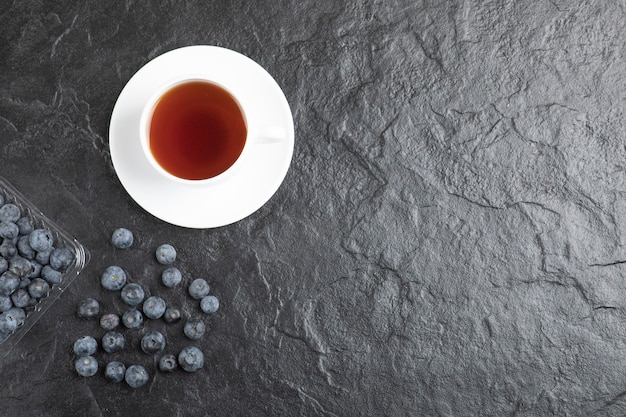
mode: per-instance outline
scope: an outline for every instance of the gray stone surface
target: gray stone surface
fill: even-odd
[[[623,2],[527,1],[490,2],[383,1],[167,2],[47,1],[23,0],[4,6],[0,15],[0,173],[90,249],[93,258],[84,273],[4,362],[0,386],[1,414],[37,416],[95,415],[438,416],[618,416],[626,414],[626,292],[625,267],[626,161],[626,22]],[[283,88],[293,110],[297,141],[291,169],[278,192],[259,212],[231,226],[212,230],[188,230],[169,225],[144,212],[125,192],[113,171],[108,148],[108,125],[115,99],[129,78],[149,60],[169,50],[191,44],[214,44],[243,52],[266,68]],[[148,386],[138,390],[105,381],[101,374],[85,380],[72,373],[71,343],[84,334],[103,336],[96,323],[77,320],[73,311],[83,297],[97,297],[107,312],[123,312],[121,302],[98,286],[98,275],[111,262],[127,267],[133,279],[194,315],[200,310],[180,289],[166,291],[158,282],[154,248],[165,241],[177,246],[185,281],[205,275],[222,302],[220,312],[206,319],[208,333],[198,344],[206,354],[206,367],[197,374],[156,374],[154,360],[137,349],[142,331],[127,333],[129,347],[120,355],[96,354],[102,365],[113,358],[146,366],[152,373]],[[130,252],[114,251],[108,242],[114,227],[132,228],[138,241]],[[162,329],[168,334],[168,351],[177,352],[185,343],[180,326],[149,322],[145,329]]]

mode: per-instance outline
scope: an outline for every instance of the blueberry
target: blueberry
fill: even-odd
[[[75,341],[73,345],[73,349],[74,353],[78,356],[86,356],[93,355],[97,350],[97,343],[96,339],[91,336],[83,336]]]
[[[9,221],[14,222],[18,221],[21,216],[21,211],[16,205],[11,203],[7,203],[0,207],[0,221]]]
[[[118,352],[123,349],[125,345],[125,341],[124,337],[121,333],[117,332],[111,332],[106,333],[102,338],[101,344],[104,351],[108,353],[113,353]]]
[[[158,262],[164,265],[168,265],[173,263],[176,258],[176,250],[172,245],[168,244],[164,244],[159,246],[156,250],[156,258]]]
[[[21,235],[27,235],[31,233],[34,229],[34,227],[32,221],[29,217],[20,217],[22,218],[18,219],[16,223],[18,227],[20,236]]]
[[[204,335],[206,328],[202,321],[189,321],[185,323],[184,328],[184,333],[188,338],[192,340],[196,340],[200,339]]]
[[[178,361],[182,369],[188,372],[195,372],[202,368],[204,363],[204,356],[202,352],[197,347],[189,346],[182,349],[178,356]]]
[[[164,320],[168,323],[175,323],[180,321],[182,317],[181,310],[175,307],[167,307],[165,311],[163,316]]]
[[[145,294],[143,288],[138,284],[134,283],[130,283],[125,285],[121,292],[121,297],[124,303],[131,306],[135,306],[139,304],[144,300]]]
[[[219,308],[219,302],[218,298],[212,295],[209,295],[203,298],[202,299],[200,305],[202,311],[207,314],[211,314],[217,312]]]
[[[75,369],[78,375],[85,377],[90,377],[96,374],[98,369],[98,363],[94,357],[90,356],[83,356],[76,360],[75,365]]]
[[[177,360],[174,354],[167,354],[162,356],[159,360],[158,365],[158,369],[162,372],[173,372],[177,367]]]
[[[15,307],[23,308],[28,306],[30,304],[31,300],[31,299],[30,295],[28,291],[24,289],[18,289],[11,295],[11,299]],[[1,308],[0,311],[2,311]]]
[[[123,363],[117,361],[113,361],[108,363],[105,368],[105,372],[104,374],[107,379],[112,382],[116,383],[120,382],[124,379],[126,368]]]
[[[28,291],[31,297],[38,299],[43,297],[47,295],[50,289],[49,283],[41,278],[34,278],[28,287]]]
[[[41,271],[41,277],[51,284],[57,284],[61,282],[62,278],[62,273],[54,269],[49,265],[44,265]]]
[[[51,251],[49,259],[49,263],[51,267],[58,271],[63,272],[67,270],[70,265],[71,265],[75,258],[74,254],[70,250],[66,248],[56,248]]]
[[[12,239],[16,238],[19,234],[19,229],[17,225],[13,222],[9,221],[4,221],[0,222],[0,237],[6,238],[8,239]]]
[[[20,236],[18,225],[14,222],[8,221],[0,222],[0,237],[11,239],[16,243]]]
[[[0,256],[4,257],[4,258],[8,259],[12,257],[17,253],[17,249],[15,243],[13,243],[11,239],[4,239],[2,243],[1,245],[0,243]]]
[[[152,355],[162,352],[165,347],[166,342],[163,334],[157,331],[151,331],[142,337],[141,342],[141,348],[143,352],[147,354]]]
[[[8,270],[8,262],[5,258],[1,257],[0,258],[0,274],[3,273]]]
[[[100,306],[97,300],[90,298],[86,298],[79,303],[78,308],[78,317],[87,319],[96,317],[100,311]]]
[[[133,329],[139,328],[143,323],[143,315],[139,310],[135,309],[130,309],[123,314],[122,318],[122,322],[126,328]]]
[[[46,251],[51,250],[54,240],[52,234],[49,230],[45,229],[34,229],[29,236],[29,242],[32,248],[37,251]]]
[[[31,277],[33,270],[33,264],[28,260],[20,256],[14,256],[9,262],[9,270],[19,277]]]
[[[148,372],[143,366],[139,365],[132,365],[128,367],[125,373],[125,380],[128,385],[133,388],[139,388],[144,385],[148,382],[149,376]]]
[[[143,311],[145,315],[149,318],[153,319],[157,319],[161,317],[164,313],[166,309],[166,305],[165,301],[161,298],[157,296],[151,296],[144,302],[143,307]]]
[[[111,313],[102,316],[100,320],[100,325],[104,330],[111,331],[118,327],[120,322],[120,319],[118,315]]]
[[[127,277],[123,269],[118,266],[109,266],[104,271],[101,276],[101,284],[104,288],[108,290],[115,291],[119,290],[125,285]]]
[[[175,287],[180,283],[182,279],[182,275],[179,269],[174,267],[169,267],[163,271],[161,276],[162,282],[166,287],[171,288]]]
[[[191,297],[199,300],[208,295],[210,288],[208,283],[203,278],[198,278],[193,281],[189,286],[188,291]]]
[[[7,312],[0,313],[0,333],[11,333],[17,328],[18,324],[16,318],[11,314],[7,310]]]
[[[27,277],[24,277],[20,279],[20,283],[18,288],[23,289],[27,289],[30,284],[32,281],[31,279]]]
[[[111,240],[113,246],[119,249],[125,249],[129,248],[132,244],[134,240],[133,235],[131,231],[125,228],[118,228],[113,232]]]
[[[0,295],[5,296],[9,296],[19,287],[20,279],[17,275],[10,271],[6,271],[0,275]]]
[[[24,309],[18,307],[14,307],[12,308],[5,313],[15,318],[18,327],[24,324],[26,315]]]
[[[0,206],[3,205],[4,205],[5,200],[4,195],[0,194]]]
[[[34,261],[28,261],[31,263],[32,269],[32,270],[30,274],[25,277],[29,278],[36,278],[41,276],[41,273],[43,266],[37,262],[33,260]]]
[[[5,312],[9,310],[13,307],[13,303],[12,298],[15,293],[13,293],[11,297],[7,296],[0,296],[0,312]]]
[[[28,236],[21,236],[18,240],[16,247],[19,254],[23,257],[27,259],[31,260],[35,259],[36,252],[30,245]]]
[[[53,249],[48,250],[50,251],[41,251],[37,252],[35,256],[35,260],[39,263],[43,265],[45,265],[49,264],[49,260],[51,253]]]

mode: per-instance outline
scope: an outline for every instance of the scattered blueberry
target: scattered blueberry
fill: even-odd
[[[0,312],[4,312],[10,310],[13,306],[12,296],[17,293],[12,293],[11,297],[7,296],[0,296]]]
[[[151,331],[142,337],[141,342],[141,348],[143,352],[150,355],[154,355],[158,353],[162,352],[165,347],[166,342],[163,334],[157,331]]]
[[[208,283],[203,278],[198,278],[193,281],[189,286],[188,291],[190,296],[195,299],[199,300],[208,295],[210,288]]]
[[[181,310],[175,307],[168,307],[165,311],[163,316],[164,320],[168,323],[175,323],[180,321],[182,317]]]
[[[30,245],[34,250],[38,251],[46,251],[51,250],[54,240],[52,234],[49,230],[43,229],[34,229],[29,236],[29,241]]]
[[[195,372],[202,368],[204,363],[204,356],[202,352],[197,347],[189,346],[182,349],[178,356],[178,361],[182,369],[188,372]]]
[[[113,232],[111,241],[114,247],[121,249],[125,249],[129,248],[132,244],[134,240],[133,234],[130,230],[123,228],[118,228]]]
[[[106,333],[102,338],[101,345],[104,351],[108,353],[113,353],[118,352],[123,349],[125,345],[125,341],[124,337],[121,333],[117,332],[111,332]]]
[[[51,284],[57,284],[61,282],[62,278],[62,273],[54,269],[49,265],[44,265],[41,271],[41,277]]]
[[[10,296],[19,286],[20,278],[11,271],[6,271],[0,275],[0,295],[5,296]]]
[[[0,223],[0,237],[9,239],[13,239],[17,237],[19,234],[19,229],[17,225],[13,222],[9,221],[3,221],[1,222]]]
[[[78,356],[86,356],[93,355],[97,350],[97,341],[91,336],[84,336],[74,341],[73,349],[74,353]]]
[[[21,211],[16,205],[11,203],[7,203],[0,207],[0,221],[9,221],[14,222],[18,221],[21,216]]]
[[[175,267],[169,267],[163,271],[161,276],[162,282],[166,287],[171,288],[175,287],[180,283],[182,279],[182,275],[179,269]]]
[[[151,296],[144,302],[143,307],[143,311],[146,316],[151,319],[157,319],[163,316],[166,309],[166,305],[165,301],[161,298],[157,296]]]
[[[219,308],[219,302],[218,298],[212,295],[209,295],[203,298],[202,299],[200,305],[202,311],[207,314],[211,314],[217,312]]]
[[[31,281],[28,287],[28,291],[31,297],[37,299],[42,298],[47,295],[50,290],[50,286],[49,286],[48,282],[41,278],[36,278]]]
[[[75,365],[75,369],[77,373],[81,376],[86,377],[90,377],[96,374],[98,369],[98,363],[93,356],[83,356],[76,360]]]
[[[143,315],[139,310],[135,309],[130,309],[125,312],[122,316],[122,322],[126,328],[133,329],[139,328],[143,323]]]
[[[104,330],[111,331],[118,327],[120,323],[120,319],[118,315],[111,313],[103,315],[100,319],[100,327],[104,329]]]
[[[162,372],[173,372],[177,367],[177,360],[175,355],[171,354],[167,354],[162,356],[159,360],[158,365],[158,369]]]
[[[175,261],[176,257],[176,250],[172,245],[168,244],[161,244],[156,250],[156,257],[158,262],[164,265],[170,265]]]
[[[200,339],[204,335],[206,328],[202,321],[189,321],[185,323],[184,328],[184,333],[188,338],[192,340],[196,340]]]
[[[133,306],[140,304],[143,300],[145,296],[144,290],[139,284],[133,283],[127,283],[123,288],[121,292],[121,297],[124,302],[128,305]]]
[[[109,266],[104,271],[101,276],[101,284],[104,288],[108,290],[115,291],[120,290],[125,284],[127,279],[126,274],[123,269],[118,266]]]
[[[18,324],[16,318],[11,314],[7,311],[0,314],[0,332],[5,333],[11,333],[17,328]]]
[[[117,361],[113,361],[108,363],[105,368],[105,372],[104,374],[107,379],[112,382],[116,383],[120,382],[124,380],[126,369],[125,365],[122,363]]]
[[[23,289],[17,289],[11,296],[12,303],[16,307],[22,308],[26,307],[30,304],[31,300],[30,294],[27,290]],[[4,311],[3,310],[0,309],[0,311]]]
[[[128,385],[133,388],[139,388],[147,383],[149,378],[149,375],[147,371],[143,366],[139,365],[132,365],[128,367],[125,373],[125,380]]]
[[[4,258],[0,257],[0,273],[3,273],[8,270],[8,261]]]
[[[49,258],[49,263],[51,267],[58,271],[63,272],[67,270],[70,265],[71,265],[75,258],[74,254],[70,250],[66,248],[56,248],[51,251]]]
[[[86,298],[79,303],[78,308],[78,316],[81,318],[85,318],[87,319],[96,317],[100,311],[100,306],[98,302],[94,299],[90,298]]]
[[[18,219],[16,223],[18,227],[20,236],[21,235],[27,235],[31,233],[34,229],[34,227],[32,221],[29,217],[20,217],[22,218]]]

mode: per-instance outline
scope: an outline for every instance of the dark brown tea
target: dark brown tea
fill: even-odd
[[[167,172],[182,179],[199,180],[215,177],[230,168],[240,156],[246,142],[247,128],[243,114],[238,104],[228,91],[215,84],[203,81],[188,81],[172,87],[156,103],[149,128],[150,149],[155,159]]]

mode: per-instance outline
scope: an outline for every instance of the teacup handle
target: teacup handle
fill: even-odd
[[[254,133],[252,138],[251,143],[256,144],[267,144],[278,143],[282,142],[286,140],[287,134],[286,130],[282,127],[278,126],[264,126],[257,129]]]

